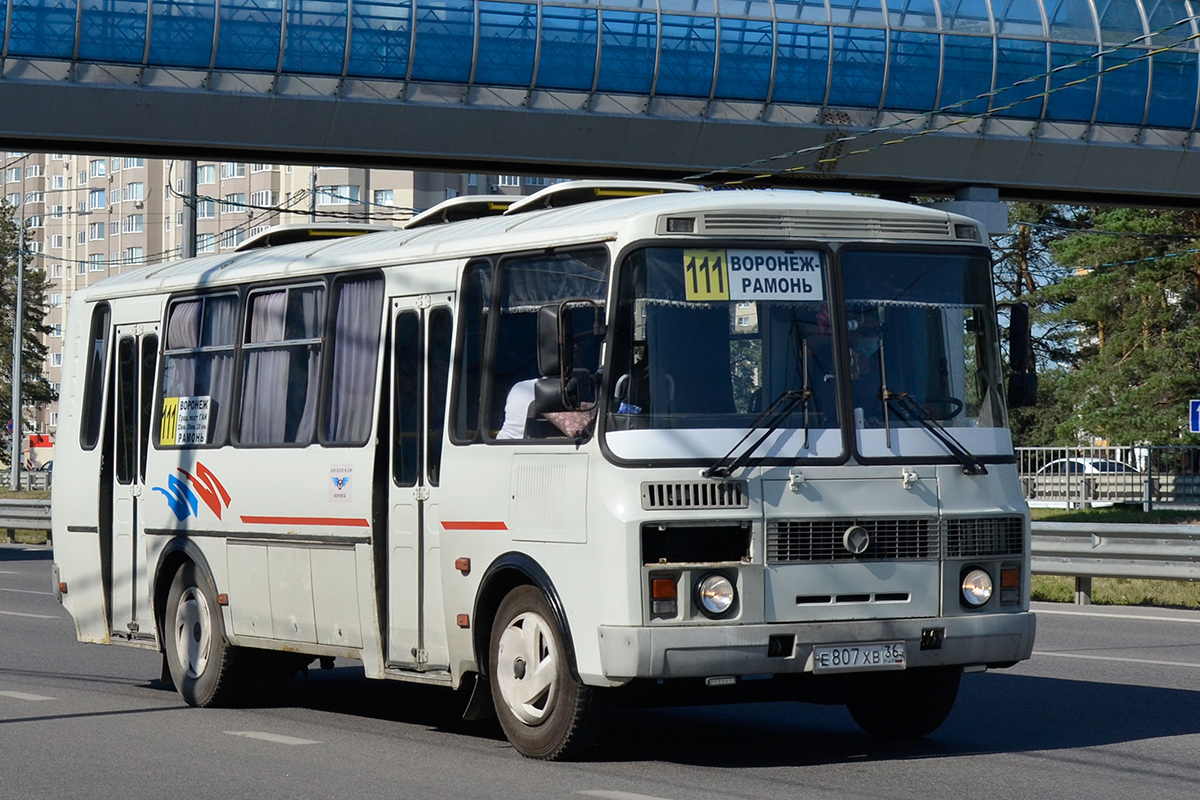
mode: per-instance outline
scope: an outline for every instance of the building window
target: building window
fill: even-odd
[[[10,206],[17,207],[21,206],[22,196],[20,192],[10,193],[6,195],[6,201]]]
[[[63,240],[64,238],[62,234],[53,234],[51,237],[51,249],[62,249],[63,245]]]
[[[44,203],[44,194],[40,191],[31,191],[26,193],[25,198],[25,203]]]
[[[139,214],[125,216],[122,228],[125,233],[143,233],[143,215]]]
[[[109,224],[109,235],[113,236],[120,234],[121,224],[119,220],[112,220]]]
[[[107,173],[107,163],[105,159],[98,159],[89,161],[89,168],[88,173],[89,177],[104,177]]]
[[[88,228],[88,240],[92,241],[103,240],[105,237],[106,224],[102,222],[98,222],[96,223],[89,223]]]
[[[13,167],[5,170],[6,182],[19,182],[22,178],[22,171],[20,167]]]
[[[227,162],[222,162],[221,167],[221,177],[224,179],[245,177],[246,171],[246,167],[245,163]]]
[[[274,164],[251,164],[251,172],[255,173],[271,171],[276,171],[279,167]]]
[[[111,159],[109,170],[110,168],[110,172],[115,173],[121,171],[122,166],[122,162],[121,158],[115,157]]]
[[[123,258],[124,264],[135,265],[141,265],[144,261],[144,247],[129,247],[124,249]]]
[[[504,187],[520,187],[520,180],[519,176],[513,175],[500,175],[498,178],[498,185]]]
[[[39,164],[30,165],[25,168],[25,178],[38,178],[44,176],[44,166]]]
[[[234,193],[225,195],[222,202],[221,213],[226,214],[245,211],[245,193]]]
[[[317,191],[317,203],[324,205],[345,205],[360,202],[360,187],[356,185],[334,185],[332,186],[318,186]]]
[[[215,234],[207,233],[209,234],[201,234],[197,236],[196,249],[197,253],[209,253],[215,251]]]
[[[59,412],[55,411],[50,413],[50,418],[49,425],[57,428]],[[60,383],[58,382],[52,383],[52,387],[56,395],[61,394]]]
[[[62,219],[64,216],[64,207],[61,205],[53,205],[51,208],[51,217],[55,219]]]
[[[51,188],[60,190],[65,188],[65,175],[56,175],[51,177]]]
[[[221,249],[233,249],[240,245],[245,239],[245,231],[239,227],[222,232],[221,236],[220,245]]]
[[[478,186],[479,180],[479,174],[471,173],[467,175],[466,182],[468,187],[474,187]]]
[[[50,328],[50,336],[56,338],[61,338],[62,336],[63,327],[62,323],[53,323],[49,326]]]
[[[90,190],[88,198],[88,209],[93,210],[102,209],[106,207],[106,192],[102,189]]]
[[[50,271],[52,279],[61,279],[63,276],[63,264],[56,264],[52,266]]]
[[[101,253],[96,254],[89,254],[87,258],[87,265],[90,272],[101,271],[105,268],[105,254]]]
[[[394,206],[394,190],[389,189],[387,190],[378,190],[374,191],[374,204],[382,206]]]
[[[204,219],[215,218],[216,214],[216,204],[214,200],[210,199],[198,199],[196,204],[197,218]]]
[[[83,230],[79,230],[76,236],[76,240],[79,245],[85,245],[87,240],[87,232]]]
[[[544,177],[526,177],[526,185],[531,186],[542,187],[549,186],[551,182],[550,178]]]
[[[58,368],[62,366],[62,352],[55,352],[51,354],[51,367]]]
[[[82,170],[77,173],[77,181],[80,186],[86,185],[88,179],[88,175],[86,170]]]
[[[122,199],[126,201],[142,201],[144,198],[144,184],[141,182],[133,182],[125,185],[122,194]]]
[[[124,158],[124,169],[139,168],[144,166],[144,158]]]
[[[26,218],[26,223],[29,228],[39,229],[44,227],[44,215],[35,215]]]
[[[197,184],[209,184],[216,183],[217,176],[216,165],[210,164],[196,167],[196,180]]]
[[[251,205],[257,207],[271,207],[277,205],[277,192],[269,191],[264,190],[251,193]]]

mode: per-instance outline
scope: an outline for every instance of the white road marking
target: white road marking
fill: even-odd
[[[1105,656],[1071,653],[1035,651],[1033,656],[1043,656],[1103,661],[1138,664],[1143,665],[1152,665],[1200,668],[1200,664],[1195,663],[1140,659],[1123,657]]]
[[[300,745],[317,744],[321,743],[317,741],[263,732],[243,731],[225,731],[226,734],[281,744],[296,746]]]
[[[665,800],[667,799],[651,796],[620,791],[604,790],[589,790],[585,791],[579,791],[575,794],[605,799],[603,800]]]
[[[0,588],[0,591],[41,595],[46,595],[48,596],[54,594],[51,592],[32,590],[28,590],[8,588]]]
[[[1099,612],[1095,613],[1078,611],[1033,609],[1035,614],[1060,615],[1107,618],[1113,619],[1168,622],[1195,624],[1200,624],[1200,615],[1195,618],[1142,615],[1107,613]]]
[[[14,616],[39,619],[58,619],[58,615],[49,615],[4,611],[0,610],[0,615]]]
[[[22,692],[10,691],[0,691],[0,696],[9,697],[15,699],[31,701],[38,701],[53,700],[57,698]]]
[[[18,572],[14,571],[4,571],[0,570],[0,574],[5,575],[15,575],[19,574]]]

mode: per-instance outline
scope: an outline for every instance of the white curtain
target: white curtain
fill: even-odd
[[[280,348],[250,349],[246,350],[239,437],[242,443],[280,443],[284,441],[288,384],[288,350]],[[249,344],[283,341],[286,297],[286,291],[257,294],[252,299],[249,311],[250,321]]]
[[[329,414],[325,433],[328,442],[360,444],[366,442],[371,432],[376,369],[378,357],[383,281],[377,276],[345,280],[340,285],[333,343]]]

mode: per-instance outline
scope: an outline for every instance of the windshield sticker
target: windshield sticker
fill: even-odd
[[[824,291],[821,253],[814,251],[782,250],[684,250],[683,259],[686,299],[690,301],[757,300],[792,302],[819,302],[824,300]]]
[[[160,446],[199,445],[206,444],[212,404],[211,396],[192,396],[188,397],[164,397],[160,429]]]

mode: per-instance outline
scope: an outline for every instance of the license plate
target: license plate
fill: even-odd
[[[814,647],[812,653],[813,673],[823,673],[845,671],[894,670],[906,669],[905,645],[903,641],[892,642],[838,645],[824,645]]]

